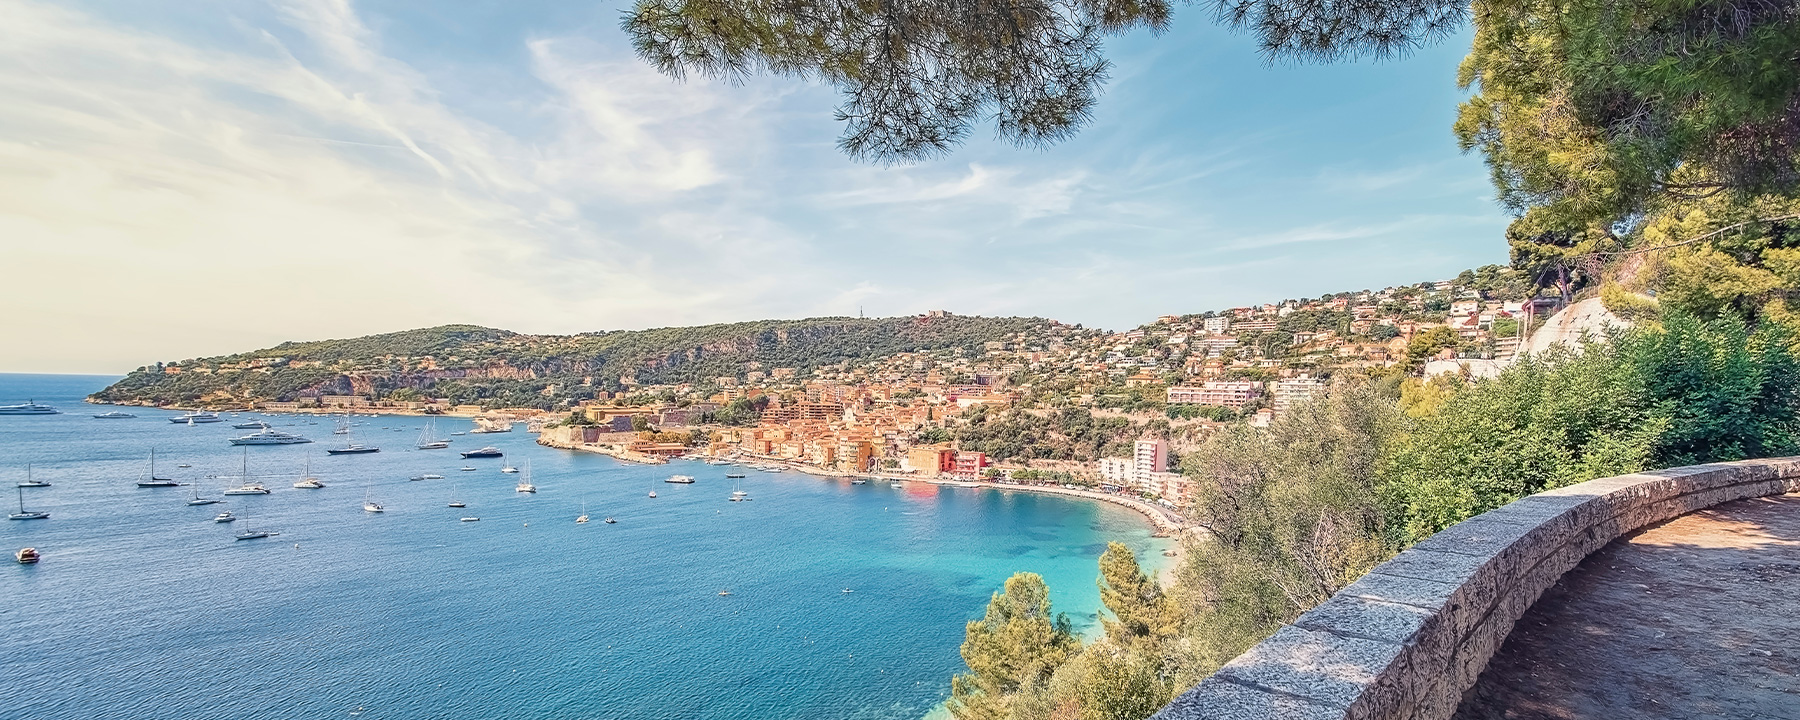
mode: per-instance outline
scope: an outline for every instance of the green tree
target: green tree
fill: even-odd
[[[1113,618],[1102,620],[1107,636],[1122,647],[1131,647],[1159,641],[1175,634],[1181,625],[1178,609],[1166,595],[1155,579],[1141,569],[1134,552],[1128,547],[1118,542],[1109,542],[1106,550],[1099,559],[1101,600]]]
[[[952,695],[946,706],[958,720],[999,720],[1007,717],[1013,695],[1023,687],[1043,684],[1080,646],[1065,616],[1053,615],[1047,587],[1038,574],[1021,572],[1006,580],[1003,591],[993,595],[981,620],[968,622],[960,654],[971,672],[952,678]]]
[[[1454,330],[1446,326],[1437,326],[1415,336],[1408,342],[1406,354],[1408,362],[1416,364],[1425,361],[1442,349],[1456,347],[1461,341],[1459,334]]]

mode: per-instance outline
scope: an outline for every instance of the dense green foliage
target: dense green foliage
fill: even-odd
[[[1578,352],[1560,348],[1517,364],[1494,380],[1477,383],[1451,395],[1395,448],[1383,476],[1383,505],[1392,544],[1398,546],[1419,540],[1455,522],[1535,492],[1598,477],[1653,468],[1789,454],[1799,449],[1800,368],[1789,350],[1787,332],[1774,324],[1748,335],[1740,322],[1725,320],[1706,323],[1678,315],[1669,319],[1666,328],[1620,332],[1605,342],[1587,342]]]
[[[182,371],[167,374],[162,364],[141,368],[94,396],[103,401],[165,405],[209,402],[232,404],[330,394],[372,394],[385,397],[405,389],[462,403],[520,407],[553,407],[557,402],[589,399],[598,391],[620,391],[625,377],[641,384],[699,383],[723,376],[739,377],[749,362],[807,372],[824,366],[918,350],[952,349],[973,354],[992,339],[1042,332],[1049,321],[1033,318],[948,317],[838,318],[783,320],[563,336],[530,336],[471,326],[449,326],[340,340],[291,343],[249,353],[169,363]],[[230,366],[261,363],[267,367],[239,369]]]
[[[950,432],[962,450],[983,452],[998,460],[1096,460],[1100,457],[1130,455],[1132,443],[1151,427],[1120,417],[1099,417],[1084,409],[1070,408],[1045,413],[1020,410],[992,411],[981,405]],[[1160,429],[1168,429],[1165,422]]]

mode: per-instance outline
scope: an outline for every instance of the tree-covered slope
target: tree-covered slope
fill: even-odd
[[[93,396],[96,401],[153,405],[236,404],[334,394],[358,394],[407,399],[445,397],[459,403],[545,407],[592,397],[596,391],[619,391],[627,381],[642,384],[704,383],[721,376],[741,377],[755,363],[765,370],[792,367],[803,374],[821,366],[912,351],[958,348],[978,352],[984,342],[1041,336],[1051,322],[1035,318],[991,318],[948,315],[870,319],[828,318],[765,321],[572,335],[528,335],[470,325],[452,325],[344,339],[284,343],[264,350],[145,366]]]

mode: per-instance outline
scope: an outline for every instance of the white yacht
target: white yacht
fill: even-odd
[[[231,426],[235,429],[267,430],[271,427],[266,421],[260,420],[254,420],[246,422],[236,423]]]
[[[266,428],[264,430],[252,434],[230,439],[230,444],[238,446],[267,445],[286,445],[312,443],[310,439],[294,434],[272,429]]]
[[[218,523],[226,523],[233,522],[237,519],[231,512],[227,511],[218,514],[214,517],[213,522]]]
[[[677,474],[679,475],[674,475],[664,480],[665,483],[682,484],[691,484],[695,483],[695,479],[691,476]]]
[[[172,423],[181,424],[202,424],[222,422],[222,418],[216,413],[210,412],[195,411],[179,416],[169,418]]]
[[[128,419],[137,417],[136,415],[117,411],[110,411],[108,412],[92,415],[97,419]]]
[[[60,414],[60,411],[53,407],[35,403],[35,401],[29,401],[23,404],[0,406],[0,415],[43,415]]]
[[[500,472],[506,474],[515,474],[519,472],[518,468],[508,465],[501,468]]]

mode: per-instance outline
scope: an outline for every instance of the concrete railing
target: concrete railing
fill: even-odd
[[[1453,526],[1397,555],[1231,662],[1153,716],[1152,720],[1443,720],[1450,717],[1520,617],[1562,575],[1614,539],[1647,526],[1728,501],[1800,491],[1800,458],[1778,458],[1686,467],[1598,479],[1530,496]]]

